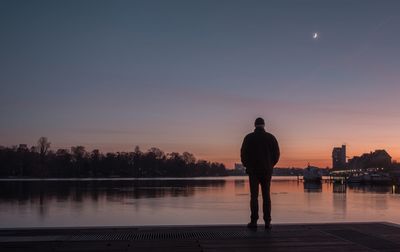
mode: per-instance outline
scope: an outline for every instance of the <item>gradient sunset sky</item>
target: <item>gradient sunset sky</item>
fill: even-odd
[[[267,130],[275,135],[280,143],[282,155],[278,167],[304,167],[309,163],[319,166],[331,166],[332,147],[347,143],[349,157],[376,149],[386,149],[395,160],[400,158],[400,1],[376,0],[217,1],[29,1],[1,0],[0,7],[0,145],[7,146],[23,143],[34,145],[40,136],[47,136],[52,144],[52,149],[83,145],[89,150],[97,147],[102,151],[132,151],[137,144],[144,150],[155,146],[167,151],[192,152],[199,158],[223,162],[229,167],[240,160],[239,151],[244,135],[253,130],[254,119],[259,116],[266,118]],[[318,39],[313,39],[313,32],[319,33]]]

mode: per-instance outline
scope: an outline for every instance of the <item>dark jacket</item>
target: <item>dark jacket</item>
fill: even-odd
[[[264,128],[257,127],[253,132],[249,134],[244,138],[243,143],[241,149],[241,160],[242,164],[246,167],[246,172],[250,175],[266,175],[270,178],[272,175],[273,168],[278,161],[280,156],[280,152],[278,143],[275,137],[271,134],[265,131]]]

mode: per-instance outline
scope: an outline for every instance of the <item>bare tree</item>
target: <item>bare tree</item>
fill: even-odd
[[[80,160],[84,158],[86,154],[86,151],[84,146],[73,146],[75,147],[71,147],[71,151],[73,155],[75,161]]]
[[[47,137],[40,137],[37,143],[39,153],[42,157],[46,155],[50,147],[50,144],[52,144],[48,141]]]
[[[196,160],[195,156],[191,153],[187,152],[183,152],[182,156],[184,161],[185,161],[186,164],[193,164],[197,161]]]
[[[161,149],[154,147],[153,147],[149,149],[148,152],[149,153],[153,154],[154,155],[156,159],[163,159],[165,158],[165,154],[164,153]]]

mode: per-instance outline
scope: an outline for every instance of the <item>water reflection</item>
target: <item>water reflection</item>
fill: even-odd
[[[133,198],[137,199],[142,198],[155,198],[176,197],[180,196],[187,197],[191,196],[195,193],[195,189],[204,188],[204,189],[223,188],[225,184],[225,180],[219,180],[77,180],[57,181],[53,180],[33,181],[4,181],[0,182],[0,201],[17,201],[21,204],[28,202],[35,202],[41,205],[54,199],[58,201],[67,201],[72,200],[76,202],[81,202],[88,198],[96,201],[105,196],[110,199]]]
[[[247,177],[195,179],[142,179],[102,180],[0,181],[0,227],[57,226],[136,225],[175,224],[228,224],[247,223],[249,216],[249,186]],[[400,217],[397,212],[400,207],[399,187],[393,186],[351,185],[330,183],[325,180],[321,183],[304,183],[296,179],[274,178],[271,184],[272,210],[273,223],[349,221],[392,221],[400,224]]]
[[[340,193],[345,194],[347,189],[347,185],[345,184],[337,183],[333,183],[333,193],[338,194],[336,193]]]
[[[389,193],[393,193],[393,188],[392,186],[382,185],[377,185],[359,184],[350,184],[349,183],[348,188],[355,192],[360,193],[382,193],[384,194]]]
[[[400,194],[400,191],[399,186],[393,185],[392,186],[392,191],[391,189],[392,194]]]
[[[347,208],[347,185],[345,184],[337,183],[333,183],[333,207],[335,218],[339,219],[340,220],[346,220]]]
[[[244,188],[245,186],[245,180],[236,180],[234,181],[235,187],[235,188],[240,189]]]
[[[322,183],[320,182],[305,182],[303,183],[304,187],[304,192],[322,192]]]

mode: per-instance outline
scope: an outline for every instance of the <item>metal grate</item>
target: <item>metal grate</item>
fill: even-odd
[[[370,248],[377,250],[393,250],[398,249],[398,244],[380,237],[375,236],[360,232],[355,230],[347,229],[342,229],[340,230],[327,230],[326,232],[341,238],[364,246]]]
[[[188,232],[144,232],[134,233],[130,232],[118,233],[112,233],[90,234],[76,234],[68,237],[67,240],[78,241],[113,240],[169,240],[184,239],[188,240],[205,239],[237,238],[258,237],[265,236],[265,232],[253,232],[244,230],[242,231],[222,231],[206,232],[202,231]]]

